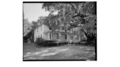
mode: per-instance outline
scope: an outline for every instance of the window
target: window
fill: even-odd
[[[65,34],[65,39],[67,39],[67,34]]]
[[[59,34],[57,32],[57,39],[59,39]]]
[[[50,39],[51,41],[51,36],[52,36],[50,32],[49,34]]]

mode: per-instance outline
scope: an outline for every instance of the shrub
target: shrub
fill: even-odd
[[[36,38],[38,39],[34,42],[37,44],[41,44],[45,41],[44,40],[43,38]]]

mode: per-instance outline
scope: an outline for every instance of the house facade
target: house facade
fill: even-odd
[[[45,25],[41,25],[35,29],[34,34],[34,42],[38,39],[36,38],[40,38],[40,37],[46,40],[48,40],[48,34],[44,34],[49,31],[51,30]]]
[[[82,40],[81,39],[80,35],[76,34],[73,34],[72,32],[58,31],[52,31],[49,29],[50,28],[45,25],[40,25],[42,26],[37,27],[35,31],[34,32],[34,42],[38,39],[36,38],[40,38],[40,37],[44,39],[45,40],[53,40],[59,42],[69,42],[67,41],[71,42],[69,41],[73,42],[77,42]]]

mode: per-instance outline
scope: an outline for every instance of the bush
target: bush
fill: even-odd
[[[42,44],[43,41],[44,43],[44,39],[42,38],[36,38],[38,39],[34,42],[37,44]]]
[[[55,41],[47,40],[42,39],[44,38],[37,38],[36,42],[35,43],[40,46],[56,46],[57,44]]]

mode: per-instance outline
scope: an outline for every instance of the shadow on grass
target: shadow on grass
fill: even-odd
[[[41,47],[53,47],[66,45],[75,45],[80,46],[78,45],[82,46],[80,45],[85,46],[97,46],[93,43],[89,42],[85,43],[87,42],[80,42],[76,43],[72,42],[73,43],[66,42],[62,42],[50,41],[41,41],[43,42],[36,43],[35,42],[36,46]]]
[[[67,44],[67,42],[56,43],[55,41],[45,41],[37,43],[36,42],[36,46],[41,47],[51,47],[62,46]]]

